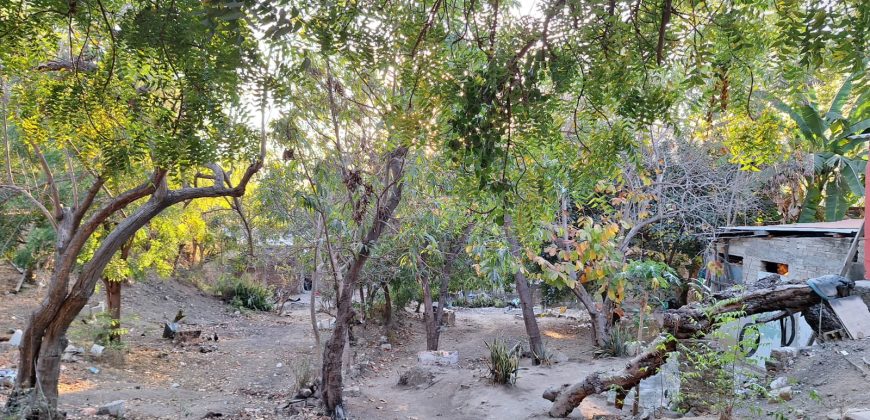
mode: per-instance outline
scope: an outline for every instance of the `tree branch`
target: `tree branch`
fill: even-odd
[[[23,195],[27,198],[42,212],[53,227],[56,232],[58,230],[57,221],[54,216],[42,203],[35,199],[32,195],[27,189],[13,185],[4,185],[0,184],[0,189],[8,189],[19,193]]]

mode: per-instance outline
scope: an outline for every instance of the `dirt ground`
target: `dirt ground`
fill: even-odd
[[[232,418],[271,419],[292,417],[284,408],[294,391],[294,368],[303,360],[315,360],[313,335],[307,305],[294,305],[288,316],[259,312],[240,312],[193,287],[176,281],[150,280],[123,289],[123,321],[128,330],[123,351],[109,353],[96,359],[89,356],[63,364],[60,406],[72,419],[89,418],[83,411],[116,400],[125,400],[126,419]],[[587,328],[577,320],[550,317],[538,319],[547,348],[558,362],[551,366],[532,366],[524,359],[515,387],[494,386],[487,379],[485,342],[501,337],[510,343],[526,341],[519,310],[489,309],[458,309],[456,324],[443,332],[441,349],[460,352],[459,368],[437,368],[434,382],[423,387],[399,388],[398,375],[417,364],[416,353],[426,347],[420,321],[408,311],[390,335],[391,350],[380,349],[381,328],[374,325],[354,328],[359,343],[352,350],[360,372],[345,380],[345,388],[358,388],[358,393],[345,397],[349,416],[356,419],[544,419],[551,403],[540,396],[547,387],[580,380],[593,371],[622,368],[627,359],[594,359]],[[825,348],[816,348],[817,355],[800,357],[787,374],[796,385],[795,399],[786,403],[752,402],[763,409],[761,415],[744,410],[747,417],[824,418],[830,412],[860,406],[854,395],[866,395],[867,380],[845,360],[826,356]],[[0,294],[0,335],[24,326],[28,312],[39,303],[40,287],[30,286],[17,295]],[[183,329],[200,329],[207,336],[219,339],[181,347],[161,338],[163,321],[171,319],[180,308],[184,311]],[[595,396],[572,413],[572,418],[592,418],[600,414],[615,418],[631,418],[628,409],[620,413],[606,403],[604,396]],[[72,344],[89,349],[91,344],[84,339],[88,326],[77,320],[69,334]],[[17,353],[5,343],[0,343],[0,369],[15,367]],[[0,290],[8,290],[15,273],[0,272]],[[855,341],[847,351],[860,354],[869,343]],[[4,404],[9,390],[0,388],[0,404]],[[92,301],[95,306],[103,297],[97,294]]]

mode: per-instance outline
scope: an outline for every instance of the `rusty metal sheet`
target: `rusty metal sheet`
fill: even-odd
[[[870,338],[870,311],[860,296],[850,296],[845,298],[833,299],[828,301],[831,307],[849,334],[854,339]]]

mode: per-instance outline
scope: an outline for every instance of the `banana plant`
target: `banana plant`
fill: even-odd
[[[796,106],[790,106],[781,100],[768,95],[764,96],[775,108],[787,114],[797,126],[803,138],[813,150],[813,174],[806,177],[806,194],[798,222],[810,222],[818,220],[820,203],[824,200],[824,212],[822,220],[834,221],[843,219],[849,206],[848,193],[860,197],[864,196],[864,184],[862,179],[865,172],[867,153],[865,143],[870,137],[870,91],[864,89],[852,106],[848,116],[843,115],[843,110],[853,92],[853,82],[864,75],[857,72],[846,79],[831,102],[827,112],[821,112],[813,91]]]

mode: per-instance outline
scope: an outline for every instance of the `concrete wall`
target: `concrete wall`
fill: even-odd
[[[728,255],[743,257],[742,278],[744,283],[751,283],[759,278],[759,274],[765,272],[764,261],[787,264],[790,272],[786,277],[790,279],[805,280],[827,274],[839,274],[853,238],[849,237],[838,238],[830,237],[746,237],[728,239]],[[864,251],[864,240],[860,238],[856,264],[854,262],[848,277],[855,279],[864,279],[863,259]],[[721,254],[726,249],[721,241],[716,247]]]

